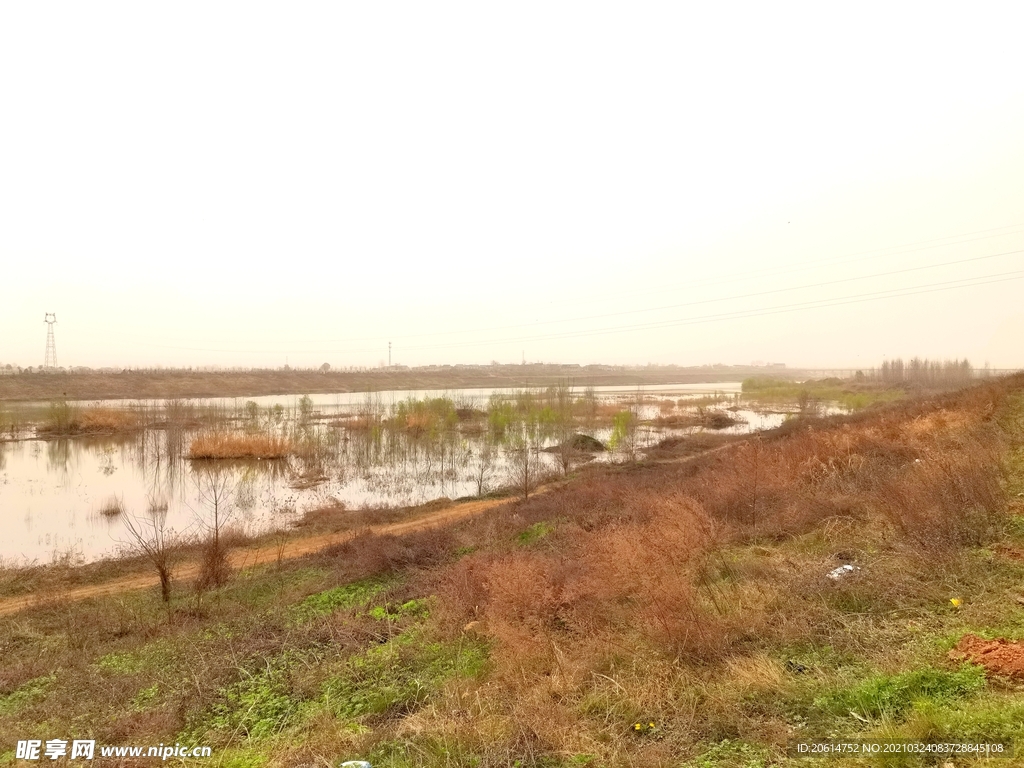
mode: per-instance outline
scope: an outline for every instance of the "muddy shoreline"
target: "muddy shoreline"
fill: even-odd
[[[534,365],[444,367],[428,367],[393,370],[319,372],[302,370],[226,371],[151,370],[147,371],[49,373],[39,372],[0,375],[0,401],[45,401],[64,397],[74,400],[241,397],[299,394],[323,394],[368,391],[478,388],[482,387],[499,388],[545,387],[568,380],[575,386],[626,386],[685,383],[713,383],[733,381],[765,370],[738,366],[691,368],[612,368],[608,366],[564,366]],[[793,378],[799,371],[783,370],[778,374]]]

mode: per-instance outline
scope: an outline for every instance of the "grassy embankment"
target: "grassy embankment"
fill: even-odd
[[[0,375],[0,401],[49,401],[64,397],[73,400],[245,397],[310,393],[331,393],[399,390],[445,390],[476,387],[506,389],[549,386],[572,379],[578,387],[612,385],[619,386],[734,381],[754,371],[744,368],[698,368],[650,367],[614,369],[600,366],[595,369],[559,365],[530,364],[465,367],[442,366],[405,369],[378,369],[359,371],[264,370],[240,371],[145,370],[119,372],[40,372]]]
[[[339,759],[366,757],[376,766],[760,766],[786,763],[785,746],[797,737],[1023,738],[1024,700],[1015,681],[950,655],[965,634],[1016,639],[1024,636],[1024,527],[1018,518],[1024,486],[1024,380],[1017,378],[922,402],[900,403],[842,419],[797,421],[777,436],[746,441],[684,463],[657,462],[592,471],[528,502],[510,502],[458,527],[393,537],[363,537],[293,562],[243,571],[220,589],[196,593],[180,586],[168,608],[154,591],[28,610],[0,626],[0,729],[19,738],[94,737],[105,743],[210,743],[224,765],[336,764]],[[846,562],[860,569],[837,581],[825,575]]]
[[[892,402],[907,397],[907,391],[879,380],[863,382],[833,378],[800,382],[778,378],[751,377],[743,380],[742,389],[744,399],[758,403],[786,403],[799,405],[805,409],[822,403],[834,403],[848,410],[858,410],[875,404]]]

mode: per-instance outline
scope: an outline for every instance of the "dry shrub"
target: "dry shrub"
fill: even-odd
[[[1006,501],[999,480],[999,439],[994,435],[979,434],[977,430],[962,432],[956,443],[925,452],[923,456],[884,480],[875,491],[875,502],[891,524],[907,541],[916,546],[936,550],[946,550],[985,544],[996,535],[1005,517]]]
[[[188,452],[189,459],[275,459],[287,457],[292,448],[290,441],[285,438],[263,433],[227,432],[212,432],[199,435],[193,439]]]
[[[905,402],[839,419],[800,419],[775,434],[741,441],[714,453],[675,463],[648,463],[624,469],[593,468],[578,481],[519,503],[508,503],[460,526],[459,541],[487,547],[431,573],[427,590],[439,596],[435,617],[452,636],[465,631],[491,637],[495,675],[469,705],[456,698],[446,716],[437,709],[431,716],[461,743],[486,744],[487,764],[503,764],[498,756],[507,752],[521,759],[556,752],[597,754],[601,764],[660,764],[687,753],[695,740],[747,737],[782,745],[789,736],[782,719],[750,716],[750,702],[793,685],[779,662],[750,650],[769,637],[785,645],[812,642],[852,648],[863,642],[864,626],[895,609],[945,602],[941,569],[956,569],[959,547],[983,541],[1004,513],[1003,496],[998,484],[1000,434],[990,423],[998,401],[998,386],[926,402]],[[391,568],[393,543],[367,541],[367,552],[354,548],[336,553],[366,568]],[[622,741],[629,722],[647,714],[665,728],[651,741]],[[863,567],[841,581],[825,578],[837,565],[853,560]],[[541,520],[554,527],[538,538],[517,536]],[[771,540],[800,537],[793,547],[771,547]],[[470,718],[454,714],[472,706]],[[420,553],[418,562],[440,562]]]
[[[1004,516],[1005,504],[998,477],[1002,439],[992,420],[1001,384],[925,402],[904,402],[843,418],[800,420],[775,434],[741,441],[722,450],[682,462],[639,465],[623,470],[595,469],[576,483],[490,512],[462,527],[464,540],[489,543],[489,550],[462,558],[434,576],[440,622],[455,634],[468,622],[492,638],[497,678],[508,692],[500,713],[524,730],[503,735],[506,743],[565,750],[578,741],[570,724],[583,699],[596,695],[598,677],[614,683],[599,704],[612,730],[640,706],[663,711],[684,734],[725,737],[703,714],[685,725],[679,712],[691,705],[653,670],[665,668],[678,678],[680,666],[726,661],[728,678],[753,694],[781,686],[778,663],[758,657],[729,662],[731,656],[761,636],[785,642],[857,643],[858,623],[900,606],[932,604],[943,597],[935,563],[955,563],[960,548],[985,541]],[[540,520],[558,524],[553,531],[525,548],[516,545],[517,535]],[[634,691],[613,668],[614,659],[645,660]],[[719,701],[718,722],[743,722],[741,701]],[[849,560],[862,559],[863,569],[837,582],[824,575]],[[807,536],[810,549],[765,547],[772,540]],[[717,552],[726,546],[732,551],[728,560]]]
[[[227,557],[228,547],[220,537],[210,536],[203,544],[200,549],[199,572],[194,585],[197,593],[220,586],[227,582],[231,572],[230,564]]]
[[[80,409],[64,401],[52,405],[48,418],[39,428],[39,433],[46,434],[74,435],[79,434],[109,434],[140,429],[143,425],[138,412],[128,409],[118,409],[106,407],[96,407]]]
[[[505,673],[535,676],[554,671],[567,678],[574,678],[593,648],[612,638],[634,637],[668,655],[698,660],[713,658],[720,651],[723,628],[695,589],[693,576],[703,553],[716,536],[716,527],[696,502],[678,495],[655,496],[639,493],[619,501],[620,509],[615,521],[588,529],[568,522],[547,551],[523,550],[469,556],[446,571],[437,588],[448,625],[483,619],[488,633],[497,640],[496,656]]]
[[[457,540],[449,529],[431,528],[404,534],[400,536],[373,534],[368,531],[361,533],[346,541],[324,549],[319,556],[342,569],[346,578],[354,578],[394,572],[404,568],[437,566],[448,560],[457,546]]]
[[[84,409],[79,416],[80,431],[93,433],[126,431],[139,428],[141,424],[137,413],[129,410],[97,407]]]
[[[435,420],[434,414],[427,412],[412,412],[407,415],[405,422],[405,427],[410,433],[417,434],[421,434],[428,430],[434,424]]]

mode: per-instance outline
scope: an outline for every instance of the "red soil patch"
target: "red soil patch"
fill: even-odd
[[[967,659],[982,666],[989,672],[1016,679],[1024,680],[1024,645],[1003,639],[985,640],[973,634],[966,634],[949,654],[950,659],[961,661]]]
[[[1017,561],[1024,561],[1024,550],[1019,548],[1007,545],[999,545],[994,549],[997,553],[1009,559]]]

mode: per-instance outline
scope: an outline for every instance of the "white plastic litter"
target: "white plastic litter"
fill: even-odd
[[[835,569],[827,574],[828,579],[838,580],[856,571],[862,570],[859,568],[861,567],[850,564],[845,564]]]
[[[360,760],[354,760],[341,763],[339,768],[372,768],[372,766],[369,762]]]

